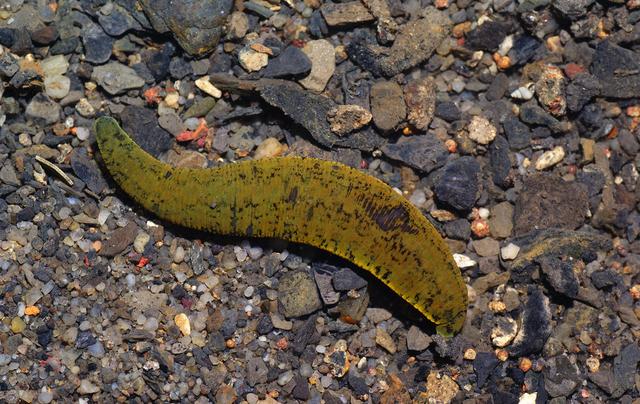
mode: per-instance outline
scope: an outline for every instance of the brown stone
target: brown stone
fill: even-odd
[[[577,228],[583,224],[589,207],[588,196],[584,186],[574,182],[566,182],[559,178],[551,175],[533,175],[524,181],[523,188],[516,202],[514,217],[514,233],[519,236],[535,229],[558,228],[572,230]]]
[[[370,101],[373,120],[376,126],[383,131],[390,131],[394,129],[403,121],[406,116],[406,107],[404,101],[402,88],[397,83],[390,81],[381,81],[372,85],[370,91]]]

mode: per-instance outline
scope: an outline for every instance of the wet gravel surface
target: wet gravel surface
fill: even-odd
[[[640,403],[640,224],[638,175],[640,142],[640,3],[636,0],[364,0],[331,2],[320,0],[181,1],[119,0],[5,0],[0,3],[0,402],[48,402],[347,403],[530,403],[601,402]],[[114,116],[144,149],[167,163],[187,167],[211,167],[236,161],[285,155],[311,156],[342,162],[384,180],[420,209],[446,239],[467,284],[470,303],[463,331],[448,339],[375,278],[351,264],[316,249],[275,240],[229,238],[170,226],[142,209],[118,189],[101,162],[92,127],[97,116]]]

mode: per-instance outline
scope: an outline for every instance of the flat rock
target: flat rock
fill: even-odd
[[[402,162],[425,173],[428,173],[444,165],[448,155],[447,151],[439,140],[434,135],[428,135],[405,137],[400,138],[396,144],[385,144],[381,149],[384,154],[388,157]]]
[[[0,181],[3,183],[8,185],[19,186],[21,185],[20,179],[19,179],[15,170],[10,160],[6,160],[5,164],[4,164],[0,170]]]
[[[492,21],[487,21],[468,33],[466,38],[465,45],[471,49],[476,50],[490,51],[495,51],[508,34],[508,25],[500,22]]]
[[[640,92],[640,56],[638,53],[614,44],[606,40],[597,45],[591,68],[592,74],[598,78],[602,84],[601,95],[606,97],[619,98],[635,98]]]
[[[414,351],[423,351],[428,348],[431,343],[432,343],[432,339],[428,335],[423,332],[416,326],[412,326],[407,333],[407,340],[406,338],[407,345],[407,349]]]
[[[106,91],[112,95],[122,94],[128,90],[142,87],[145,83],[144,79],[137,74],[136,71],[129,67],[117,62],[111,62],[105,65],[94,67],[92,74],[92,80],[94,80]]]
[[[528,126],[515,117],[509,117],[503,121],[502,125],[511,149],[517,151],[529,147],[531,140],[531,131]]]
[[[349,136],[338,136],[332,132],[327,116],[331,110],[337,107],[336,103],[328,97],[305,90],[294,82],[276,79],[264,79],[252,81],[239,80],[227,75],[212,75],[211,80],[218,88],[233,90],[250,90],[258,92],[264,101],[280,110],[298,124],[307,130],[314,140],[326,147],[334,147],[334,146],[359,149],[365,151],[371,151],[383,144],[384,140],[371,130],[364,130],[353,133]]]
[[[86,149],[83,148],[79,149],[75,149],[71,155],[70,162],[72,168],[76,176],[81,179],[92,192],[99,194],[107,187],[107,183],[102,173],[94,159],[90,158],[87,154]]]
[[[111,257],[120,253],[133,243],[138,232],[139,228],[133,221],[129,221],[129,223],[124,227],[114,230],[111,234],[108,240],[103,241],[99,254],[104,256]]]
[[[392,47],[388,48],[372,43],[365,37],[356,38],[347,47],[347,52],[350,58],[364,69],[377,76],[383,76],[391,77],[415,66],[428,59],[439,45],[450,33],[452,26],[451,20],[444,14],[433,8],[427,11],[425,17],[409,22],[400,28]]]
[[[328,26],[333,27],[337,27],[346,26],[359,23],[365,23],[374,21],[374,17],[364,5],[359,1],[347,1],[349,2],[337,3],[324,3],[320,10]]]
[[[576,364],[572,362],[566,354],[561,354],[548,360],[546,365],[543,371],[545,383],[545,388],[551,397],[568,397],[578,386],[582,382],[583,378]]]
[[[43,93],[37,93],[31,100],[27,106],[26,111],[26,116],[32,119],[41,121],[47,124],[52,124],[57,122],[60,118],[62,110],[59,104]]]
[[[548,175],[534,175],[527,178],[524,182],[523,188],[515,204],[514,223],[514,234],[520,235],[535,229],[558,228],[571,230],[583,225],[589,206],[588,196],[584,185],[574,182],[566,182],[556,176]]]
[[[333,275],[337,268],[328,264],[318,263],[314,263],[312,266],[314,277],[316,283],[321,297],[325,305],[332,305],[338,303],[340,295],[333,287],[332,283]]]
[[[232,12],[233,0],[141,0],[141,4],[144,11],[154,28],[161,33],[171,32],[177,41],[184,50],[193,55],[206,53],[215,49],[222,34],[228,15]]]
[[[511,262],[510,267],[513,277],[522,282],[529,282],[526,273],[538,264],[541,260],[555,257],[565,259],[574,258],[589,262],[593,260],[597,251],[602,250],[608,250],[612,244],[608,237],[588,232],[554,229],[545,229],[531,232],[523,236],[510,240],[521,248],[517,258]]]
[[[82,24],[82,39],[85,51],[85,60],[91,63],[98,64],[105,63],[111,56],[114,39],[107,35],[100,26],[87,19]]]
[[[406,117],[406,108],[403,97],[403,90],[396,82],[390,81],[381,81],[373,84],[370,90],[370,102],[372,115],[374,124],[381,130],[385,132],[393,131]]]
[[[566,262],[556,257],[550,257],[545,259],[539,259],[538,261],[543,274],[548,282],[555,291],[570,298],[577,298],[579,291],[580,283],[574,271],[574,261],[568,261]]]
[[[479,256],[484,257],[497,256],[500,249],[499,242],[493,239],[487,237],[482,239],[472,241],[472,244],[475,251]]]
[[[322,303],[318,294],[315,282],[309,273],[305,271],[295,271],[286,273],[281,279],[278,288],[278,300],[282,309],[282,313],[286,318],[298,317],[313,313],[322,307]]]
[[[350,269],[346,268],[342,268],[333,274],[332,282],[335,290],[340,291],[346,291],[356,289],[360,289],[367,286],[367,281]]]
[[[262,72],[264,77],[273,78],[293,78],[307,75],[310,71],[312,67],[312,63],[308,56],[300,49],[294,46],[288,46],[275,58],[271,59],[266,67]]]
[[[464,211],[470,210],[474,206],[479,194],[479,185],[480,167],[475,158],[468,156],[464,156],[446,164],[435,184],[434,191],[439,201],[457,210]]]
[[[510,236],[513,228],[513,215],[514,209],[510,202],[501,202],[493,207],[491,210],[491,215],[489,221],[490,232],[493,237],[500,238],[506,238]]]
[[[328,41],[323,39],[308,41],[302,49],[311,62],[311,69],[308,76],[298,82],[307,89],[316,92],[321,92],[325,89],[326,85],[333,75],[335,71],[336,64],[335,59],[335,50],[332,44]]]
[[[156,156],[170,149],[173,143],[172,136],[160,127],[155,112],[150,109],[134,106],[130,106],[121,113],[122,126],[143,149],[152,155]]]
[[[478,352],[474,360],[473,365],[474,371],[476,374],[477,380],[477,384],[478,388],[482,388],[486,383],[493,372],[500,362],[496,356],[494,352]]]
[[[593,0],[560,0],[552,3],[554,9],[558,12],[564,17],[570,20],[576,20],[586,15],[588,11],[588,7],[595,1]]]
[[[105,32],[111,36],[117,37],[132,29],[139,30],[143,29],[138,21],[125,9],[118,4],[112,3],[107,13],[101,11],[98,16],[98,22]]]
[[[567,85],[566,92],[567,108],[572,112],[580,112],[586,104],[594,97],[600,95],[602,88],[600,81],[593,75],[586,73],[580,73]]]

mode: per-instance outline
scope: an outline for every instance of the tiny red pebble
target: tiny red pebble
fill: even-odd
[[[182,299],[181,297],[181,304],[185,309],[190,310],[193,304],[193,300],[187,297],[183,297]]]
[[[160,87],[158,86],[154,86],[144,91],[144,95],[145,99],[148,104],[155,104],[159,103],[161,99],[160,94]]]
[[[145,257],[141,257],[137,265],[138,268],[142,268],[143,267],[149,263],[149,259]]]
[[[305,45],[305,41],[300,39],[295,39],[291,41],[291,45],[298,48],[303,48]]]
[[[280,350],[283,350],[287,349],[288,345],[288,343],[287,339],[283,337],[278,340],[276,344],[277,346]]]
[[[365,160],[361,160],[360,164],[360,168],[363,169],[367,169],[368,167],[369,166],[367,161]]]
[[[569,77],[569,79],[573,80],[576,75],[585,72],[585,68],[582,66],[575,63],[570,63],[565,66],[564,70],[565,74]]]

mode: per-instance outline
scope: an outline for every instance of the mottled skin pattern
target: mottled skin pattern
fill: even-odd
[[[344,258],[369,271],[437,325],[438,333],[450,335],[459,331],[463,325],[467,306],[467,289],[446,244],[425,217],[403,197],[381,181],[342,164],[315,159],[290,157],[248,161],[212,169],[174,168],[155,159],[144,151],[110,117],[97,119],[95,126],[99,148],[107,168],[120,187],[138,203],[164,220],[190,228],[210,231],[217,234],[257,237],[274,237],[318,247]]]

